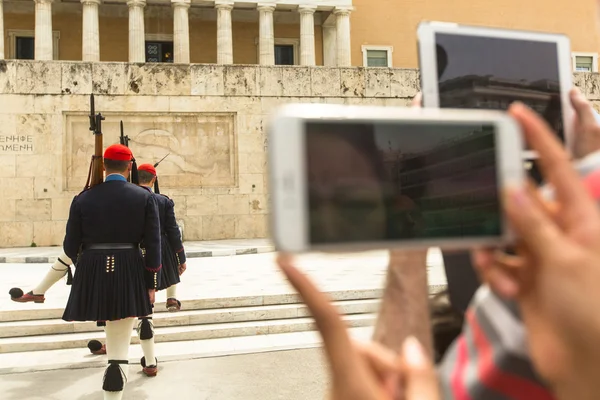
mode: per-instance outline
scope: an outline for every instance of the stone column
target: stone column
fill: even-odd
[[[314,66],[316,63],[315,56],[315,41],[314,18],[314,14],[316,10],[316,6],[299,6],[300,20],[300,37],[301,41],[300,48],[301,46],[300,64],[304,66]]]
[[[146,0],[128,0],[127,4],[129,8],[129,62],[137,63],[141,63],[145,62],[145,38],[144,15],[144,8],[146,4]]]
[[[351,47],[350,24],[350,16],[351,8],[339,8],[334,11],[336,18],[337,64],[339,66],[351,66]]]
[[[99,25],[99,5],[102,0],[81,0],[83,7],[83,19],[82,48],[82,60],[87,61],[96,62],[100,61]]]
[[[188,12],[191,4],[191,0],[172,0],[172,4],[174,11],[174,63],[190,63],[190,48],[189,25],[189,19]]]
[[[232,20],[232,15],[233,3],[218,3],[214,5],[217,10],[217,64],[233,64],[233,43]]]
[[[4,30],[3,9],[3,0],[0,0],[0,59],[4,59],[5,58],[4,37]]]
[[[35,60],[53,60],[53,43],[52,20],[52,4],[53,0],[35,0],[35,48]]]
[[[258,4],[260,30],[259,28],[259,65],[275,65],[274,44],[274,27],[273,16],[275,8],[275,5],[271,4],[266,5],[262,4]]]

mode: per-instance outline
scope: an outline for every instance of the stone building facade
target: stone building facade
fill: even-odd
[[[88,129],[89,93],[95,93],[97,110],[106,116],[103,127],[105,145],[118,142],[119,121],[123,120],[126,132],[131,138],[130,145],[140,162],[154,162],[171,153],[159,168],[161,190],[174,199],[178,216],[186,240],[267,237],[268,233],[269,198],[266,171],[266,152],[268,145],[264,127],[266,116],[278,105],[290,102],[312,102],[396,106],[406,106],[418,90],[418,71],[409,69],[313,67],[188,65],[20,61],[5,61],[0,64],[0,199],[0,246],[61,245],[71,199],[83,188],[93,147],[93,136]],[[575,73],[576,84],[594,101],[600,101],[600,80],[597,74]]]
[[[1,0],[0,5],[0,58],[32,58],[71,61],[136,62],[153,61],[231,64],[264,64],[380,66],[407,68],[417,68],[416,27],[421,20],[436,20],[488,26],[563,33],[569,36],[572,42],[574,68],[597,72],[600,38],[597,23],[597,0],[578,0],[567,5],[561,0],[498,0],[493,2],[464,0],[399,1],[393,0],[130,0]]]
[[[275,0],[249,1],[215,0],[0,0],[0,61],[0,94],[0,247],[61,245],[70,202],[84,185],[94,141],[86,123],[91,92],[96,96],[96,109],[106,115],[104,145],[117,143],[121,119],[139,161],[152,163],[169,154],[159,168],[161,190],[174,199],[185,240],[268,237],[267,216],[269,199],[266,178],[266,151],[265,118],[279,103],[308,102],[405,106],[418,89],[417,53],[415,32],[418,22],[424,19],[567,33],[573,42],[573,69],[596,72],[599,41],[594,0],[582,0],[565,10],[560,0],[539,1],[498,0],[491,6],[466,0],[428,2],[379,0]],[[577,80],[591,98],[600,100],[600,89],[595,74],[577,73]]]

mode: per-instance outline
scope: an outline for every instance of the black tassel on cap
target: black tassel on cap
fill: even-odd
[[[125,383],[127,379],[123,371],[120,366],[120,364],[129,364],[128,360],[108,360],[109,365],[106,370],[104,375],[103,388],[104,391],[113,392],[118,392],[123,391]]]
[[[148,340],[153,338],[153,327],[150,321],[151,318],[140,318],[140,322],[138,327],[138,331],[139,339],[142,340]]]
[[[131,173],[131,183],[138,185],[139,183],[139,179],[138,175],[137,164],[135,158],[133,158],[132,161],[133,161]]]
[[[158,181],[158,177],[155,178],[154,187],[154,191],[156,194],[160,194]]]

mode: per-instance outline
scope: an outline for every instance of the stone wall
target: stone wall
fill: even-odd
[[[6,61],[0,64],[0,247],[61,245],[71,200],[84,186],[93,147],[93,136],[88,129],[89,93],[95,93],[97,111],[107,116],[103,126],[105,146],[118,142],[119,121],[123,120],[131,147],[139,162],[156,162],[166,154],[170,154],[158,168],[161,191],[174,199],[185,240],[205,240],[268,237],[267,217],[269,201],[266,171],[266,150],[268,145],[264,127],[265,116],[281,103],[306,102],[398,106],[407,105],[418,90],[418,71],[397,69],[329,68],[150,64]],[[592,100],[600,100],[600,81],[596,75],[576,74],[576,82]]]
[[[288,102],[314,102],[389,105],[405,105],[416,92],[418,84],[418,72],[413,70],[363,69],[195,65],[145,65],[118,63],[42,62],[8,61],[0,63],[0,225],[0,247],[61,245],[71,200],[84,186],[93,147],[93,136],[88,129],[89,93],[95,93],[96,110],[106,116],[103,126],[105,146],[118,142],[119,121],[123,120],[126,132],[131,138],[130,146],[139,162],[155,162],[170,153],[158,169],[161,191],[173,198],[186,240],[268,237],[267,216],[269,203],[266,170],[266,149],[268,145],[264,129],[264,117],[278,105]]]

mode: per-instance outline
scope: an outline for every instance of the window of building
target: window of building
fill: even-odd
[[[299,65],[300,61],[299,54],[300,40],[291,38],[274,38],[274,45],[275,65]],[[260,58],[259,40],[258,36],[255,40],[256,49],[257,63]]]
[[[146,57],[146,62],[167,63],[173,63],[173,41],[145,41]]]
[[[275,65],[295,65],[294,54],[294,45],[289,45],[275,44]]]
[[[573,71],[578,72],[598,72],[598,53],[572,53],[572,63]]]
[[[35,40],[31,37],[20,37],[15,37],[16,45],[16,52],[15,59],[31,60],[35,59],[34,58]]]
[[[363,65],[366,67],[392,67],[392,60],[393,46],[362,46],[363,58]]]
[[[34,38],[35,34],[34,30],[16,30],[11,29],[7,30],[8,42],[8,52],[7,59],[35,59],[35,40]],[[59,31],[53,31],[53,60],[59,60],[59,45],[60,35]]]

